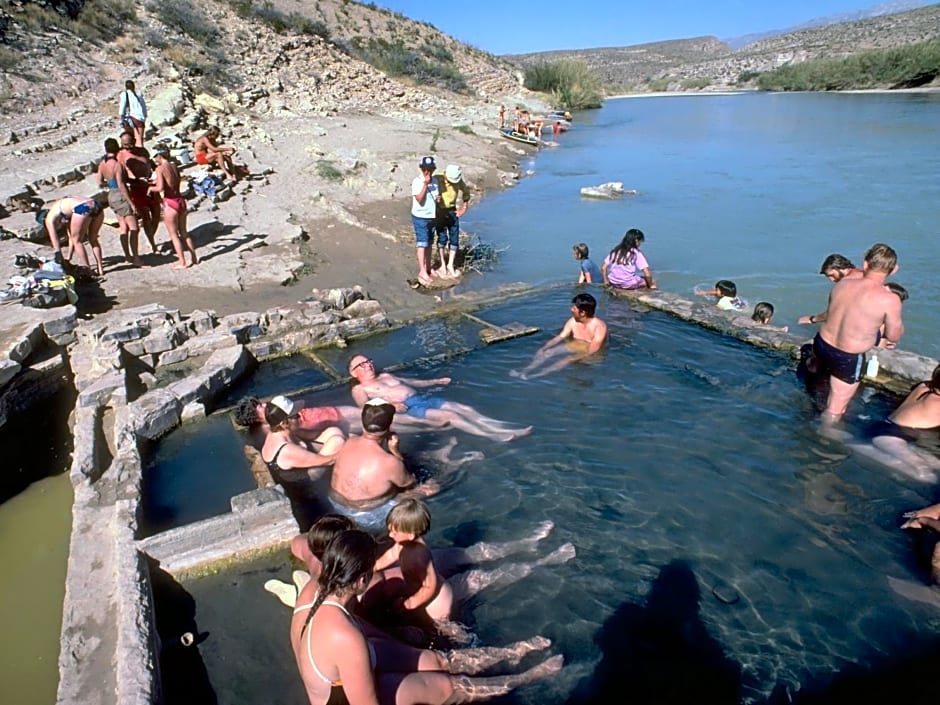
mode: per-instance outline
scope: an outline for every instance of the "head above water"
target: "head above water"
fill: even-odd
[[[933,371],[931,380],[928,382],[928,386],[931,390],[935,392],[940,393],[940,364],[938,364]]]
[[[772,321],[774,313],[774,306],[768,302],[760,302],[755,305],[752,317],[753,321],[763,324],[768,324]]]
[[[909,294],[905,287],[901,285],[894,282],[887,282],[885,285],[886,288],[893,293],[898,296],[901,302],[905,302],[909,298]]]
[[[855,265],[847,258],[841,254],[833,253],[825,258],[820,268],[820,274],[826,275],[829,270],[850,270],[855,268]]]
[[[573,250],[575,258],[581,260],[589,258],[589,249],[587,243],[579,243],[573,246]]]
[[[363,429],[366,433],[375,434],[384,434],[388,432],[394,419],[395,411],[395,407],[383,399],[379,398],[375,398],[367,401],[362,410],[361,417]]]
[[[294,401],[283,395],[277,395],[265,405],[265,419],[269,426],[274,429],[284,424],[290,419],[295,419],[303,407],[303,403],[299,401]]]
[[[313,555],[322,562],[325,550],[330,541],[341,533],[358,528],[355,522],[347,516],[339,514],[327,514],[322,516],[313,523],[307,533],[307,545]]]
[[[572,298],[572,305],[577,308],[579,312],[588,317],[593,317],[595,313],[597,302],[593,295],[586,293],[579,293]]]
[[[355,378],[359,377],[362,371],[366,369],[374,372],[375,368],[372,360],[364,355],[357,355],[350,359],[348,366],[348,373]]]
[[[431,529],[431,517],[430,512],[426,504],[418,499],[410,498],[399,501],[393,506],[386,518],[386,529],[407,533],[411,533],[418,537],[425,535]]]
[[[897,253],[889,246],[882,243],[877,243],[870,248],[866,253],[864,259],[868,270],[891,275],[897,270]]]
[[[359,529],[350,529],[337,534],[327,545],[323,553],[321,574],[317,580],[320,587],[319,596],[325,596],[331,594],[348,592],[352,588],[362,579],[371,576],[376,556],[376,544],[371,535]]]
[[[729,280],[720,280],[714,285],[720,297],[729,297],[734,298],[737,294],[736,286],[735,283]]]
[[[257,397],[250,396],[240,400],[234,410],[233,415],[235,423],[243,427],[250,428],[258,425],[262,423],[262,419],[259,415],[258,408],[262,403]]]

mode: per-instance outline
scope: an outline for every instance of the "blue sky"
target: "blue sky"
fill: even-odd
[[[508,0],[465,0],[454,2],[443,0],[376,0],[376,4],[416,20],[426,21],[459,40],[494,54],[522,53],[560,49],[621,46],[664,40],[710,35],[725,39],[752,33],[788,28],[816,18],[872,7],[878,0],[711,0],[527,0],[523,2]]]

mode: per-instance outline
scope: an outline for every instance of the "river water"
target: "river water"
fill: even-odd
[[[859,265],[868,246],[884,241],[898,250],[900,269],[894,279],[911,292],[903,311],[907,330],[900,347],[940,358],[940,342],[933,330],[940,283],[934,273],[940,250],[938,209],[940,189],[940,94],[751,94],[609,99],[601,110],[576,114],[573,128],[559,138],[560,146],[523,160],[523,168],[534,172],[514,189],[486,196],[462,221],[467,230],[506,250],[497,270],[468,285],[479,288],[496,282],[576,280],[577,268],[571,257],[571,245],[585,241],[598,265],[627,229],[636,226],[646,234],[645,252],[661,288],[691,296],[694,286],[731,278],[748,302],[768,301],[776,305],[778,325],[794,325],[799,316],[824,311],[830,283],[818,273],[821,262],[829,253],[843,253]],[[615,202],[581,199],[580,187],[618,180],[640,193]],[[807,338],[816,329],[806,325]]]
[[[841,252],[859,263],[867,246],[885,240],[899,251],[901,269],[895,279],[912,293],[904,311],[908,329],[901,347],[937,357],[940,343],[931,332],[939,284],[932,275],[940,246],[935,236],[940,189],[940,95],[932,94],[751,94],[609,100],[601,110],[577,115],[574,129],[560,137],[561,146],[522,161],[533,174],[511,190],[486,195],[464,218],[465,228],[504,250],[497,270],[462,285],[477,289],[511,281],[556,282],[577,277],[570,246],[584,240],[598,263],[629,227],[640,227],[648,236],[644,249],[662,289],[690,294],[694,286],[730,277],[748,301],[769,300],[777,306],[779,324],[794,324],[798,315],[823,311],[829,283],[815,272],[829,252]],[[54,698],[62,593],[68,538],[71,493],[67,477],[62,474],[36,483],[0,507],[0,553],[5,567],[0,592],[7,609],[3,622],[7,630],[0,679],[12,703],[44,705]],[[580,187],[617,180],[640,194],[609,202],[581,199]],[[648,561],[650,575],[622,574],[619,579],[649,587],[658,561]],[[773,680],[773,668],[764,661],[752,667],[765,682]],[[877,514],[879,524],[886,530],[893,506]],[[604,537],[599,534],[592,549],[599,551]],[[442,503],[458,501],[456,492]]]

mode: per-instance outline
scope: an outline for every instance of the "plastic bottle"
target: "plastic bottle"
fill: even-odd
[[[872,379],[877,377],[879,369],[879,361],[876,352],[873,352],[868,360],[866,369],[865,376]]]

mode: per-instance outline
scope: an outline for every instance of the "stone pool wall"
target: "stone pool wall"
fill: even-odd
[[[139,440],[156,440],[188,418],[203,416],[218,394],[263,359],[332,344],[390,327],[383,309],[359,288],[317,292],[311,301],[294,306],[218,318],[210,312],[181,313],[158,305],[125,311],[77,326],[69,358],[78,395],[73,417],[74,450],[71,475],[75,498],[59,663],[58,703],[142,705],[160,701],[159,644],[155,629],[148,561],[157,561],[161,569],[175,576],[222,568],[242,558],[282,547],[297,531],[287,500],[276,489],[261,489],[232,498],[233,512],[136,541],[142,471]],[[638,305],[653,308],[759,346],[795,352],[807,337],[753,326],[749,320],[666,292],[623,292]],[[896,391],[930,375],[937,361],[900,351],[882,351],[878,385]],[[468,300],[436,311],[441,315],[482,307],[489,302]],[[536,292],[531,288],[500,293],[499,300]],[[169,374],[186,364],[185,376]]]

